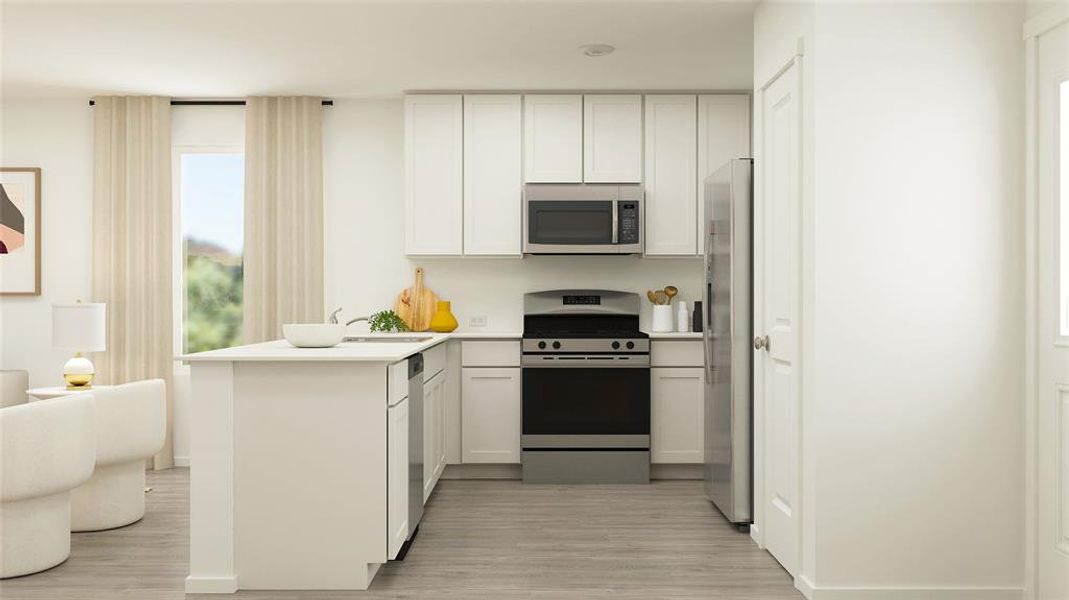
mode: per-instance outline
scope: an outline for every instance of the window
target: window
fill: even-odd
[[[243,284],[244,157],[242,153],[182,150],[178,153],[176,161],[180,178],[179,197],[182,259],[182,312],[181,335],[183,352],[191,353],[239,345],[241,336]]]

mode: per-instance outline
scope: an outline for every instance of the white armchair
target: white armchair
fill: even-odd
[[[28,399],[27,392],[29,386],[28,381],[28,373],[24,370],[0,370],[0,408],[10,406],[27,403]]]
[[[96,440],[94,428],[93,403],[90,393],[48,401],[0,408],[0,539],[0,579],[38,572],[62,563],[70,554],[71,490],[89,479],[93,470]]]
[[[71,531],[94,531],[115,528],[136,522],[144,516],[145,506],[144,492],[146,460],[160,450],[164,443],[166,422],[166,388],[163,380],[155,379],[96,389],[92,394],[95,410],[97,440],[95,469],[90,480],[71,492]]]

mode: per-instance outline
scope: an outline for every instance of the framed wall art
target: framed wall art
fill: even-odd
[[[0,295],[41,295],[41,168],[4,168],[0,167]]]

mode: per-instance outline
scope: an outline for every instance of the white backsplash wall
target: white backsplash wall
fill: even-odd
[[[701,291],[702,261],[698,258],[648,258],[618,256],[462,257],[407,258],[403,252],[403,118],[401,98],[362,100],[336,100],[333,107],[324,109],[325,231],[325,299],[327,311],[343,306],[345,319],[392,307],[398,291],[413,284],[416,265],[426,269],[425,284],[444,300],[450,300],[461,330],[484,331],[517,331],[522,329],[522,294],[529,291],[563,288],[602,288],[639,292],[642,302],[641,324],[647,327],[650,310],[644,291],[674,284],[690,307]],[[486,328],[469,328],[471,316],[486,316]]]

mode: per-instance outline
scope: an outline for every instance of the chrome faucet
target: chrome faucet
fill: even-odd
[[[343,309],[339,307],[339,308],[332,312],[329,317],[328,322],[331,324],[338,324],[339,322],[337,316]],[[347,326],[360,321],[368,321],[369,317],[366,316],[362,317],[358,317],[348,321],[344,324]]]

